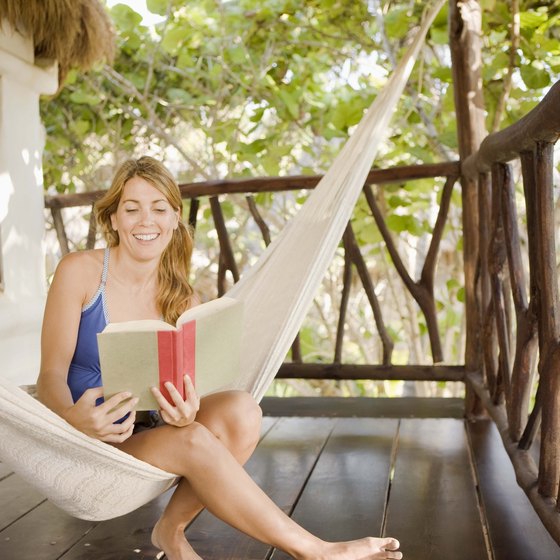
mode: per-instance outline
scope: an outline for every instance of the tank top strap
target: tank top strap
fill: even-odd
[[[108,322],[108,316],[106,308],[105,295],[105,290],[108,273],[109,258],[110,250],[109,248],[106,248],[104,252],[103,265],[102,273],[100,283],[97,290],[90,300],[87,304],[82,307],[82,312],[86,311],[95,305],[95,304],[100,298],[107,324]]]
[[[111,248],[107,247],[104,252],[103,268],[102,272],[101,281],[101,287],[104,289],[106,283],[108,272],[109,259],[110,249]]]

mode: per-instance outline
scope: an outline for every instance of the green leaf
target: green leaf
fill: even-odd
[[[538,28],[542,24],[547,22],[548,16],[547,12],[539,12],[532,10],[524,11],[519,13],[520,25],[521,29],[533,29]]]
[[[268,141],[264,139],[258,139],[248,144],[243,144],[243,149],[244,153],[249,154],[257,154],[265,150],[268,145]]]
[[[289,113],[293,119],[297,120],[299,117],[299,106],[294,94],[291,93],[286,90],[282,88],[278,90],[278,95],[285,105]]]
[[[100,100],[98,96],[94,94],[79,90],[71,93],[70,99],[73,103],[94,106],[100,103]]]
[[[244,64],[247,60],[245,48],[241,46],[234,46],[236,47],[229,48],[225,50],[226,58],[236,64]]]
[[[165,35],[162,40],[161,44],[163,48],[167,53],[172,54],[176,54],[184,43],[189,38],[190,30],[187,26],[179,26],[170,28],[166,31]]]
[[[166,15],[169,3],[169,0],[146,0],[146,5],[148,9],[151,13],[164,16]]]
[[[407,232],[415,236],[420,236],[423,232],[417,220],[412,216],[408,215],[404,215],[390,214],[386,219],[387,226],[393,231],[397,233]]]
[[[169,88],[167,91],[167,95],[169,100],[176,103],[191,104],[193,100],[191,95],[183,89],[177,88]]]
[[[264,157],[260,158],[260,162],[264,169],[266,175],[271,176],[278,176],[280,168],[279,165],[280,164],[279,159],[275,154],[271,154]]]
[[[543,68],[539,68],[534,65],[526,66],[521,66],[520,73],[523,81],[528,88],[533,89],[538,89],[543,88],[547,86],[551,83],[551,78],[547,71]]]
[[[480,4],[484,12],[491,12],[495,9],[496,0],[480,0]]]
[[[450,278],[446,283],[446,285],[448,289],[448,291],[452,291],[460,287],[460,283],[454,278]]]
[[[393,195],[387,200],[388,206],[391,208],[405,207],[410,205],[410,202],[406,200],[399,196]]]
[[[78,136],[82,136],[88,132],[90,128],[90,124],[89,121],[81,120],[79,120],[72,123],[71,123],[70,127],[73,132]]]
[[[262,120],[264,113],[265,112],[267,108],[265,107],[258,107],[254,112],[250,119],[253,122],[258,123]]]
[[[441,45],[447,45],[449,42],[449,34],[447,29],[441,28],[434,28],[430,30],[430,37],[433,43]]]
[[[113,20],[119,29],[125,31],[131,31],[141,24],[143,18],[129,6],[124,4],[116,4],[111,8],[110,13]]]
[[[378,229],[373,225],[368,226],[370,227],[364,227],[356,231],[356,236],[361,246],[362,245],[376,245],[380,243],[383,239]]]
[[[406,7],[399,7],[391,9],[384,17],[384,23],[386,32],[389,37],[393,39],[403,38],[409,30],[411,25],[411,19],[408,8]]]

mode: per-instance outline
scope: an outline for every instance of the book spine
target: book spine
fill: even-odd
[[[188,374],[196,389],[196,320],[192,320],[182,325],[182,347],[184,374]]]
[[[173,331],[157,331],[158,351],[159,381],[159,388],[163,396],[172,404],[174,404],[164,384],[170,380],[177,388],[177,371],[178,361],[177,357],[179,349],[177,343],[177,332]],[[178,387],[180,393],[185,392]]]
[[[185,399],[185,388],[184,383],[185,367],[183,353],[183,338],[182,331],[175,331],[173,332],[175,343],[175,360],[174,377],[173,382],[183,400]]]

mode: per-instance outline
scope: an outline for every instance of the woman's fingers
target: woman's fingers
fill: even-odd
[[[85,398],[83,404],[87,405],[91,405],[91,428],[97,438],[106,441],[124,441],[132,431],[134,427],[135,415],[134,408],[138,402],[138,398],[132,396],[131,392],[122,392],[114,395],[98,406],[95,406],[96,399],[102,396],[102,389],[98,388],[94,390],[89,390],[84,393]],[[125,417],[122,423],[115,423]]]
[[[159,388],[155,387],[151,387],[151,391],[157,402],[159,406],[159,408],[163,410],[172,407],[172,406],[169,402],[163,395]]]
[[[136,396],[131,398],[130,393],[121,393],[116,395],[98,407],[100,412],[106,416],[108,423],[112,424],[125,416],[134,410],[135,407],[139,400]],[[124,396],[120,399],[116,399],[120,395]],[[127,397],[124,395],[130,395]]]
[[[200,407],[200,399],[196,391],[193,383],[189,375],[185,375],[184,377],[186,400],[188,401],[194,406],[196,411],[198,411]]]
[[[174,425],[180,425],[180,415],[175,407],[166,399],[158,388],[152,386],[151,390],[158,403],[160,410],[160,414],[164,421],[169,424]],[[169,393],[170,389],[166,384],[166,388]]]
[[[114,395],[107,399],[101,404],[97,408],[107,413],[111,412],[115,409],[119,408],[123,405],[126,406],[130,401],[133,395],[129,392],[122,392]]]
[[[172,404],[164,397],[159,389],[155,387],[152,388],[152,392],[160,407],[160,413],[165,422],[179,427],[187,425],[194,421],[200,405],[199,400],[193,385],[188,376],[185,376],[186,397],[184,400],[174,385],[169,382],[165,383],[165,387],[172,401]]]
[[[111,443],[120,443],[124,441],[129,438],[132,434],[134,429],[135,415],[135,411],[132,411],[127,419],[123,423],[119,424],[112,424],[113,428],[115,431],[99,438],[103,441]]]
[[[95,406],[97,399],[102,398],[103,396],[103,387],[93,387],[95,388],[90,388],[84,391],[84,392],[80,398],[77,402],[86,405],[91,406]]]

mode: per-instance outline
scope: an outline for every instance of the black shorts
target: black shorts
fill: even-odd
[[[157,427],[165,424],[157,411],[140,411],[136,413],[136,419],[134,427],[133,433],[137,433]]]

